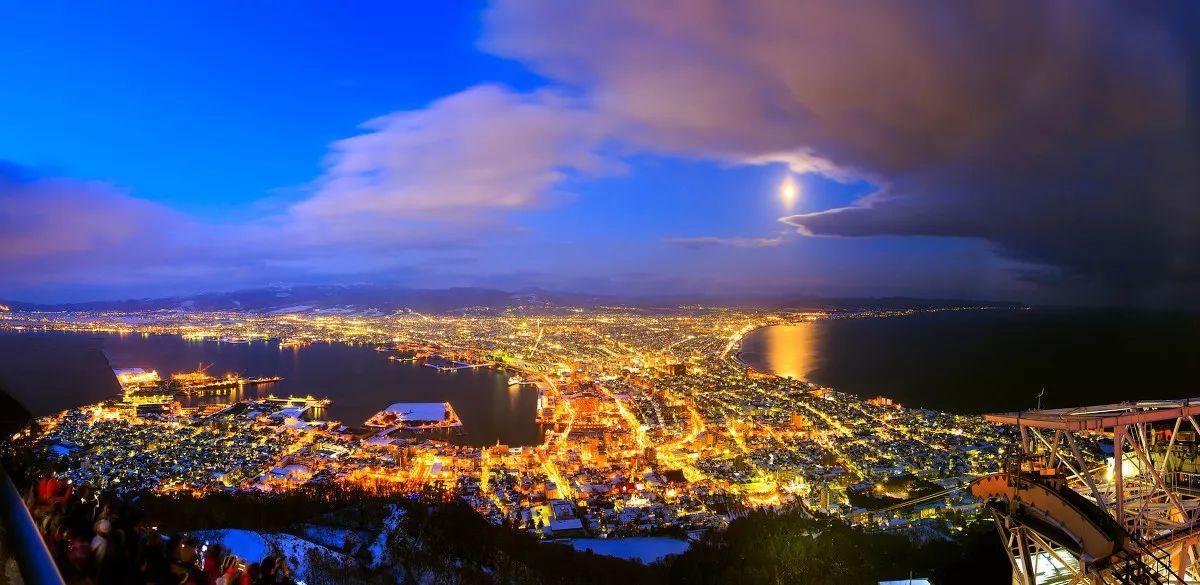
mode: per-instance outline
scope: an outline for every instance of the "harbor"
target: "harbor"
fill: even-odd
[[[212,364],[205,366],[201,363],[195,371],[172,374],[169,380],[163,380],[156,370],[148,370],[141,368],[118,368],[113,370],[115,377],[125,393],[162,394],[180,394],[191,397],[224,394],[240,387],[255,386],[280,382],[283,378],[277,375],[248,377],[232,373],[219,377],[208,374],[207,370]]]
[[[171,390],[172,398],[184,409],[222,408],[231,402],[264,400],[270,393],[277,397],[309,395],[332,399],[319,418],[358,426],[391,403],[450,402],[462,426],[422,432],[457,445],[494,445],[497,441],[512,446],[540,444],[544,428],[534,421],[538,392],[532,370],[494,367],[479,367],[446,372],[421,364],[436,354],[470,364],[495,361],[479,353],[402,343],[352,344],[318,342],[280,352],[278,343],[221,344],[170,336],[106,335],[105,348],[113,368],[156,370],[163,380],[169,380],[174,373],[194,372],[207,366],[206,373],[221,380],[230,371],[245,379],[261,376],[281,376],[279,382],[228,387],[188,393]],[[312,334],[280,331],[276,339],[309,339]],[[511,384],[514,374],[529,384]],[[160,391],[148,388],[138,393]]]

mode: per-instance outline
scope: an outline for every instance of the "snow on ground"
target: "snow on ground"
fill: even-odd
[[[365,424],[369,426],[379,426],[412,424],[445,421],[450,410],[447,402],[412,402],[410,403],[394,403],[374,415]]]
[[[342,550],[346,545],[347,541],[354,533],[354,531],[343,528],[313,525],[308,525],[303,528],[303,535],[305,539],[333,550]]]
[[[220,543],[232,553],[248,563],[258,562],[273,551],[279,551],[284,557],[293,577],[302,580],[308,578],[308,553],[315,550],[319,554],[331,557],[343,563],[351,562],[350,559],[323,546],[289,534],[279,533],[269,533],[261,534],[253,531],[237,529],[200,531],[191,534],[194,538],[203,543]]]
[[[268,311],[268,314],[277,315],[304,312],[315,307],[312,305],[295,305],[286,307],[278,308]]]
[[[401,521],[405,514],[405,510],[395,505],[391,505],[388,517],[383,520],[385,531],[389,533],[394,532],[398,529]]]
[[[399,506],[392,505],[389,515],[383,520],[383,528],[376,537],[375,541],[370,545],[369,550],[371,554],[371,567],[377,568],[382,566],[391,561],[387,558],[386,549],[386,545],[390,536],[398,530],[402,519],[405,513]]]
[[[222,545],[232,553],[249,563],[257,562],[264,558],[271,550],[266,540],[256,532],[236,529],[232,530],[213,530],[196,532],[192,534],[193,538],[206,545],[213,543],[218,543]]]
[[[680,554],[687,550],[689,545],[687,541],[668,537],[630,537],[605,539],[591,538],[578,538],[565,541],[576,549],[582,551],[590,549],[594,553],[650,563],[672,554]]]

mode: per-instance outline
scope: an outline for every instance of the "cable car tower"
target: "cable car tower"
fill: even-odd
[[[1036,410],[986,415],[986,420],[1017,426],[1021,444],[1002,472],[976,479],[969,489],[989,507],[1012,563],[1014,585],[1064,584],[1152,583],[1157,584],[1200,583],[1200,456],[1197,452],[1199,399],[1136,402],[1073,408]],[[1105,449],[1111,440],[1111,454]]]

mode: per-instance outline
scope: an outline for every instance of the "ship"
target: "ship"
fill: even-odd
[[[193,395],[211,394],[241,386],[275,383],[283,379],[279,376],[270,376],[246,378],[232,373],[227,374],[223,377],[212,376],[206,372],[208,367],[201,364],[195,372],[179,373],[171,375],[172,385],[184,394]]]
[[[245,378],[241,379],[241,385],[254,385],[278,382],[282,380],[281,376],[275,375],[277,376],[269,376]]]
[[[161,385],[162,381],[156,370],[151,370],[147,371],[142,368],[120,368],[113,370],[116,378],[123,388],[148,389],[156,388]]]
[[[508,379],[508,386],[518,386],[526,383],[526,381],[519,376],[510,376]]]
[[[206,371],[212,364],[207,365],[199,364],[196,371],[192,372],[178,373],[172,375],[171,380],[172,384],[181,388],[198,387],[206,386],[215,382],[219,382],[221,379],[211,375]]]

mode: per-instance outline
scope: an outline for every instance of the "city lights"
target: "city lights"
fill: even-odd
[[[868,400],[797,379],[754,370],[740,360],[742,338],[760,327],[825,319],[857,319],[909,314],[914,310],[798,312],[696,307],[650,313],[614,308],[552,310],[520,307],[456,316],[399,312],[389,315],[301,313],[281,315],[199,311],[4,313],[0,327],[24,329],[178,335],[204,344],[276,343],[290,347],[316,342],[364,345],[397,362],[411,362],[453,377],[459,369],[491,368],[507,373],[511,388],[526,385],[538,389],[536,420],[546,432],[537,445],[460,446],[429,432],[463,425],[450,402],[384,404],[371,421],[322,421],[327,401],[314,398],[267,398],[185,409],[169,395],[201,387],[218,397],[245,378],[210,376],[204,369],[161,376],[148,368],[119,371],[125,397],[44,420],[40,437],[22,437],[44,447],[52,460],[90,460],[89,466],[66,466],[69,480],[123,490],[204,493],[227,490],[278,492],[328,483],[379,494],[412,495],[440,485],[495,522],[511,522],[538,533],[554,527],[561,532],[583,520],[595,535],[632,535],[673,527],[696,532],[725,526],[729,502],[752,508],[796,503],[865,524],[913,522],[944,512],[951,516],[978,505],[957,487],[965,480],[998,470],[1001,451],[1013,438],[978,417],[911,409],[881,397]],[[945,493],[913,507],[874,513],[864,502],[886,500],[870,487],[910,475]]]

